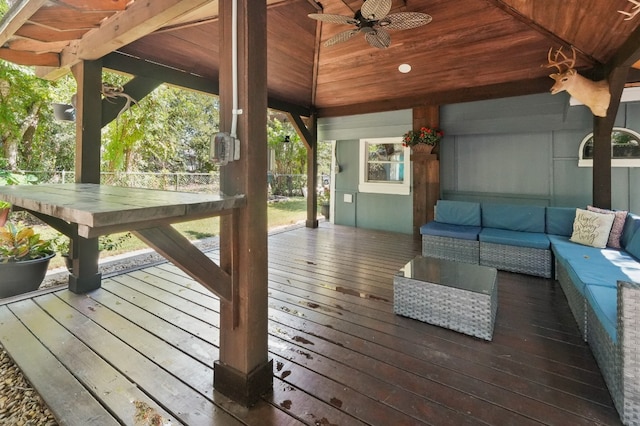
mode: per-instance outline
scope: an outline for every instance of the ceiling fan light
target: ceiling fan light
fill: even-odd
[[[411,65],[406,63],[405,63],[398,65],[398,71],[404,74],[409,73],[412,69]]]

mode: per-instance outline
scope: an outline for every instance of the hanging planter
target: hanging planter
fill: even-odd
[[[403,146],[411,148],[413,153],[421,153],[430,154],[432,151],[438,144],[440,140],[444,135],[443,130],[427,127],[421,127],[418,131],[411,130],[404,134],[402,142]]]

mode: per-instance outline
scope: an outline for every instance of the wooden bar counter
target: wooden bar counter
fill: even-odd
[[[0,186],[0,199],[12,203],[14,207],[28,211],[70,238],[72,242],[73,271],[70,276],[70,289],[79,294],[100,287],[100,275],[98,271],[97,257],[89,255],[90,259],[85,259],[82,246],[102,235],[129,230],[148,245],[216,294],[231,301],[231,279],[229,274],[221,269],[170,225],[175,223],[229,214],[235,209],[245,205],[245,195],[230,196],[108,186],[95,184],[76,183],[72,184],[56,184]]]

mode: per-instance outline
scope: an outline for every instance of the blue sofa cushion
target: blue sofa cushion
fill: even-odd
[[[633,256],[637,259],[640,260],[640,232],[636,232],[626,247],[626,250]]]
[[[621,239],[621,244],[624,249],[630,242],[636,232],[640,227],[640,216],[628,212],[625,222]]]
[[[437,222],[457,225],[474,226],[481,226],[481,211],[479,203],[471,202],[447,200],[438,200],[436,206],[435,215],[435,219]]]
[[[541,233],[545,233],[545,207],[541,206],[482,203],[482,226],[488,228],[495,228],[516,231]]]
[[[550,249],[550,243],[546,234],[541,233],[514,231],[502,229],[490,228],[482,228],[478,239],[482,242],[531,248],[542,249]]]
[[[562,207],[546,207],[546,233],[549,234],[565,236],[571,236],[573,231],[573,225],[576,213],[576,208]]]
[[[617,324],[617,287],[606,287],[587,285],[585,291],[585,296],[588,302],[593,309],[598,319],[604,328],[611,337],[613,342],[617,342],[617,334],[616,330]]]
[[[428,235],[454,238],[478,241],[478,235],[481,231],[481,227],[475,226],[457,225],[432,221],[424,225],[420,229],[420,233],[424,235]]]

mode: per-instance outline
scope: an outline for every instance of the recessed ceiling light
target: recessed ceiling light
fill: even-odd
[[[412,68],[411,65],[405,63],[400,65],[399,64],[398,71],[402,73],[408,73],[410,72]]]

